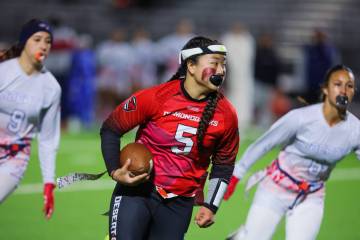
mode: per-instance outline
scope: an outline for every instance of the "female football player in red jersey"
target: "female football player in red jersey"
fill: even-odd
[[[204,37],[196,37],[188,41],[181,51],[179,56],[180,66],[176,74],[166,83],[137,92],[122,103],[113,111],[103,124],[101,130],[101,147],[108,173],[117,183],[112,196],[109,219],[109,231],[110,239],[135,240],[135,239],[182,240],[189,226],[196,193],[204,181],[210,163],[212,163],[209,180],[209,187],[207,197],[195,217],[195,221],[199,227],[207,227],[214,223],[214,216],[219,207],[233,169],[239,143],[238,124],[236,112],[230,103],[219,90],[226,73],[226,48],[218,42]],[[153,153],[154,168],[150,177],[146,174],[132,177],[128,169],[130,162],[119,168],[120,136],[139,125],[136,137],[136,141],[145,145]]]

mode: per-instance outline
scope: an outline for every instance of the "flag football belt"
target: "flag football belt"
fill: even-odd
[[[60,177],[58,177],[56,181],[57,183],[57,187],[60,189],[67,186],[72,184],[76,182],[87,180],[91,180],[93,181],[98,179],[102,177],[108,171],[105,171],[97,174],[83,173],[71,173],[67,175]]]
[[[105,171],[97,174],[83,173],[71,173],[67,175],[60,177],[57,178],[57,187],[60,189],[73,184],[73,183],[87,180],[91,180],[93,181],[98,179],[102,177],[108,171]],[[158,193],[161,197],[165,199],[170,198],[177,197],[178,195],[168,192],[162,188],[157,186],[155,186],[155,188]]]
[[[161,197],[165,199],[177,197],[179,195],[173,194],[175,193],[168,192],[164,189],[162,187],[156,186],[155,185],[156,190]]]
[[[299,204],[305,200],[308,194],[316,192],[321,189],[323,188],[324,184],[322,181],[303,181],[296,179],[293,177],[287,172],[280,167],[279,160],[277,159],[268,167],[267,171],[267,175],[268,175],[272,178],[275,183],[279,184],[280,180],[281,180],[285,177],[289,179],[292,183],[294,183],[296,187],[286,187],[290,190],[292,190],[298,192],[298,194],[289,209],[292,209]],[[276,170],[278,170],[280,174],[276,174]]]
[[[29,144],[31,143],[21,143],[19,144],[7,144],[9,145],[4,144],[0,144],[0,148],[3,148],[5,150],[5,154],[1,156],[0,155],[0,160],[4,159],[8,157],[13,157],[15,156],[21,151],[25,148],[31,145]]]

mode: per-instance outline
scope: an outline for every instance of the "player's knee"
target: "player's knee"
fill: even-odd
[[[4,202],[9,195],[16,189],[16,185],[15,187],[8,188],[10,187],[3,186],[0,186],[0,204]]]

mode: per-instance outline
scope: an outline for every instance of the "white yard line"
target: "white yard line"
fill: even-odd
[[[113,189],[115,185],[114,180],[107,180],[85,181],[83,182],[75,183],[72,185],[56,191],[58,193],[66,192],[85,191],[91,191],[106,190]],[[329,182],[347,181],[360,181],[360,168],[340,168],[334,170],[330,177]],[[29,184],[20,184],[19,188],[13,194],[26,194],[41,193],[43,190],[43,183],[31,183]],[[243,184],[245,182],[240,182]]]

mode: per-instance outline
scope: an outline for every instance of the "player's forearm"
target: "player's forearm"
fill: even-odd
[[[119,164],[120,142],[120,135],[113,131],[105,122],[100,129],[101,143],[101,148],[104,161],[109,175],[111,175],[111,172],[119,168]]]
[[[231,164],[227,165],[228,164],[217,164],[213,162],[212,168],[210,173],[209,180],[208,192],[207,197],[204,203],[204,206],[211,210],[214,214],[215,214],[220,206],[221,203],[224,195],[226,191],[229,180],[232,175],[233,170],[235,165]]]
[[[242,179],[247,171],[255,162],[272,149],[276,146],[278,146],[288,142],[295,137],[298,129],[301,124],[301,116],[299,116],[297,112],[292,111],[287,114],[274,123],[269,130],[264,133],[261,137],[248,147],[242,157],[237,163],[235,167],[233,175],[239,179]]]
[[[40,142],[38,143],[39,157],[42,174],[44,183],[54,183],[55,177],[55,165],[57,152],[59,144],[60,134],[60,130],[58,129],[59,130],[55,130],[52,134],[52,137],[48,139],[43,139],[41,135],[40,133],[38,140]],[[59,127],[60,129],[60,124],[59,123]]]
[[[274,147],[284,141],[284,137],[282,133],[277,129],[272,129],[268,131],[256,141],[249,146],[244,153],[239,161],[235,165],[234,171],[232,175],[239,179],[242,179],[246,173],[257,161]]]
[[[39,156],[40,164],[43,180],[44,183],[55,183],[55,168],[56,150],[52,149],[47,149],[43,147],[39,146]]]
[[[217,178],[221,179],[225,179],[226,181],[230,181],[229,180],[232,175],[234,167],[234,165],[233,163],[228,165],[229,164],[217,164],[213,162],[213,164],[210,173],[209,179]]]
[[[60,111],[55,105],[54,109],[50,109],[45,115],[40,128],[41,129],[38,135],[38,142],[39,157],[42,174],[44,183],[54,183],[55,175],[55,168],[56,156],[59,145],[60,139]]]
[[[204,206],[211,210],[214,214],[215,214],[220,206],[221,203],[224,195],[226,191],[228,183],[228,181],[222,178],[214,178],[209,180],[208,192],[207,197],[204,203]]]

